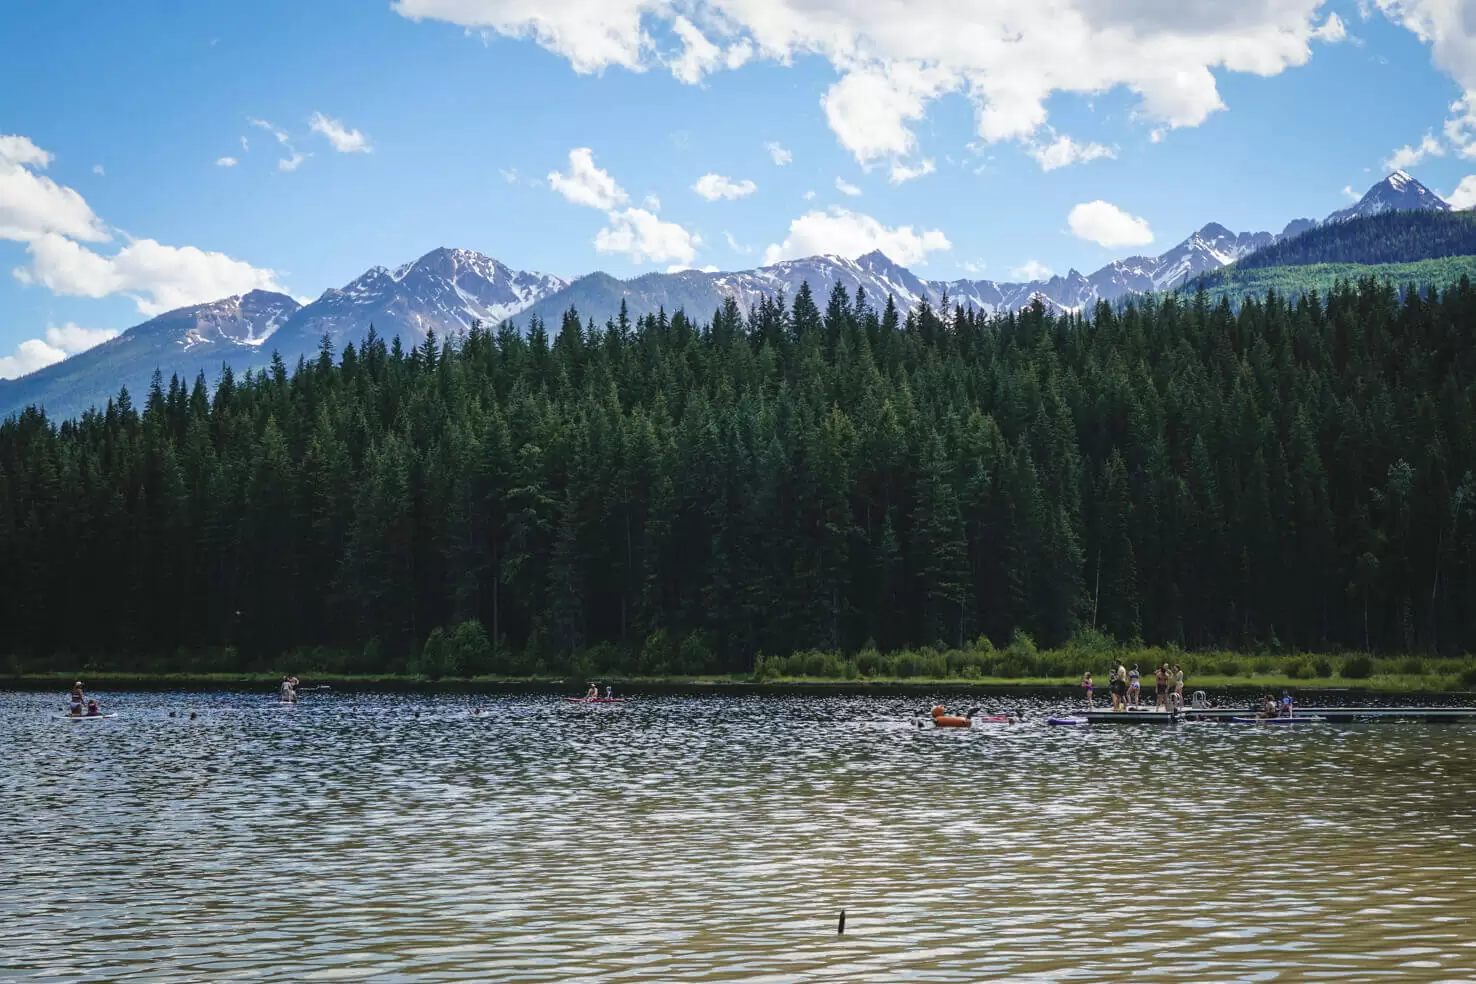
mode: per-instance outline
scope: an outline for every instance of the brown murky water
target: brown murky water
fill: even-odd
[[[119,719],[81,724],[52,719],[57,697],[0,693],[0,981],[764,981],[1476,981],[1476,726],[1385,723],[1278,730],[1222,724],[1065,729],[1035,723],[952,732],[913,729],[908,721],[931,701],[915,698],[655,697],[588,708],[553,697],[311,695],[291,709],[249,695],[112,695]],[[998,701],[1040,723],[1051,705]]]

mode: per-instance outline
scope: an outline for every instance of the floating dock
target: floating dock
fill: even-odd
[[[1297,705],[1295,716],[1319,717],[1328,722],[1379,721],[1400,720],[1437,722],[1476,721],[1476,706],[1464,707],[1316,707]],[[1260,712],[1260,707],[1191,708],[1182,711],[1134,710],[1127,711],[1093,710],[1080,715],[1092,724],[1170,724],[1179,721],[1229,721],[1233,718],[1255,716]]]
[[[1168,724],[1180,720],[1183,716],[1181,712],[1148,710],[1109,711],[1100,711],[1092,710],[1083,715],[1090,724]],[[1236,711],[1237,714],[1244,714],[1244,711]]]
[[[1329,722],[1347,722],[1365,720],[1409,720],[1426,722],[1476,720],[1476,707],[1319,707],[1296,705],[1295,716],[1318,716]],[[1228,720],[1234,717],[1254,716],[1260,712],[1260,707],[1248,708],[1187,708],[1184,712],[1184,720]]]

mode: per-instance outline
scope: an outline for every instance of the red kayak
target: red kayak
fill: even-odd
[[[570,702],[581,703],[619,703],[626,702],[626,698],[596,698],[592,699],[586,698],[574,698],[570,697],[565,699]]]

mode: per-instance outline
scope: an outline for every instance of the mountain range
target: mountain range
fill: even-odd
[[[276,352],[290,364],[317,351],[326,335],[336,348],[361,340],[372,323],[380,335],[419,345],[433,329],[441,338],[468,330],[475,320],[490,326],[515,317],[525,324],[537,316],[554,328],[570,308],[600,324],[616,314],[623,300],[631,317],[681,309],[704,321],[730,294],[745,311],[762,296],[793,295],[807,282],[821,305],[836,283],[852,294],[862,288],[879,307],[890,294],[903,311],[925,302],[935,307],[956,303],[990,312],[1017,310],[1038,301],[1057,311],[1080,311],[1133,294],[1170,289],[1316,227],[1396,210],[1449,211],[1451,206],[1401,170],[1372,186],[1360,201],[1321,220],[1295,219],[1280,232],[1236,232],[1211,222],[1163,254],[1121,258],[1087,275],[1076,271],[1028,282],[924,280],[878,251],[854,258],[823,254],[744,271],[651,273],[624,281],[598,272],[571,281],[548,274],[516,270],[471,250],[440,248],[394,270],[378,267],[304,305],[283,294],[261,291],[170,311],[93,348],[19,379],[0,381],[0,417],[33,405],[44,407],[53,418],[72,416],[115,395],[123,385],[140,395],[155,371],[190,382],[202,371],[213,384],[225,363],[238,372],[266,365]]]

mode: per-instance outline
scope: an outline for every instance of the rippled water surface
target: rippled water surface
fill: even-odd
[[[914,697],[643,696],[623,705],[579,706],[554,696],[314,694],[286,709],[253,694],[105,694],[118,719],[77,724],[52,718],[61,696],[0,693],[0,981],[962,981],[1476,981],[1476,725],[1383,722],[1280,730],[1219,724],[1048,729],[1043,714],[1060,708],[1015,698],[991,706],[1026,714],[1026,723],[956,732],[914,729],[910,720],[931,701]]]

